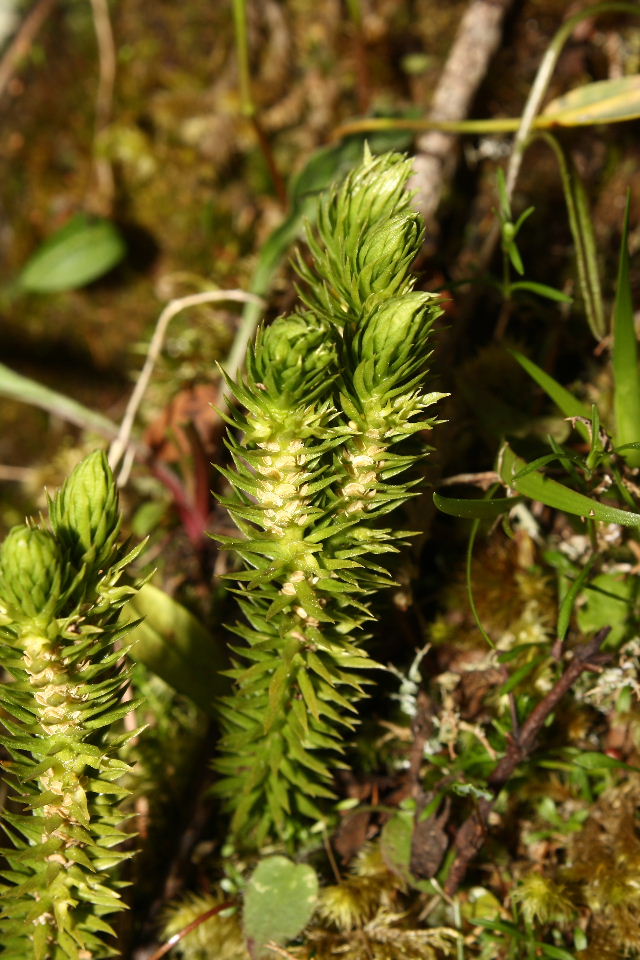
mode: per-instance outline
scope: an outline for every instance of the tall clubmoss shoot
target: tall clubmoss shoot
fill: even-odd
[[[0,688],[6,734],[1,740],[10,758],[3,763],[12,801],[2,814],[2,824],[10,845],[0,852],[9,866],[2,874],[2,911],[0,915],[0,955],[8,960],[77,960],[115,956],[112,927],[104,917],[123,908],[118,879],[107,875],[130,854],[117,849],[125,837],[119,803],[129,792],[118,783],[128,767],[117,755],[127,735],[115,736],[109,730],[133,705],[120,702],[129,677],[123,662],[126,628],[117,623],[121,608],[134,589],[119,583],[123,570],[139,551],[128,552],[117,541],[120,519],[116,486],[104,454],[96,451],[77,467],[50,506],[53,532],[36,525],[19,525],[10,532],[0,550],[0,601],[4,615],[0,633],[0,656],[12,680]]]
[[[434,295],[414,292],[409,270],[422,242],[423,229],[411,206],[406,184],[411,172],[410,160],[395,154],[374,158],[366,152],[363,163],[321,201],[316,229],[307,231],[312,263],[297,258],[306,311],[279,318],[259,335],[249,354],[245,378],[229,385],[244,412],[234,413],[228,443],[235,466],[222,471],[233,490],[224,501],[241,535],[219,539],[238,556],[246,568],[232,575],[242,585],[239,594],[244,620],[233,628],[242,641],[233,647],[235,691],[221,705],[226,728],[217,767],[222,776],[217,787],[232,813],[232,832],[242,844],[259,845],[268,836],[291,837],[302,820],[323,818],[322,800],[332,798],[332,772],[357,721],[356,710],[368,680],[364,672],[376,666],[363,646],[362,625],[371,618],[369,596],[394,580],[377,557],[397,550],[404,534],[379,519],[413,495],[415,477],[404,475],[426,455],[424,444],[411,442],[415,434],[433,426],[425,411],[442,395],[425,391],[430,330],[441,310]]]

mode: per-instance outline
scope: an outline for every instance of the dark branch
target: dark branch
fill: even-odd
[[[444,889],[450,895],[454,893],[462,881],[471,862],[482,846],[486,837],[488,818],[499,792],[512,776],[516,768],[533,751],[539,734],[546,720],[557,708],[561,700],[582,673],[593,669],[609,659],[609,654],[600,654],[600,649],[610,630],[608,626],[599,631],[594,637],[575,652],[574,658],[553,688],[533,710],[521,728],[517,736],[512,739],[505,754],[487,780],[493,795],[492,799],[482,799],[474,811],[462,825],[456,836],[455,845],[458,855],[452,867]]]

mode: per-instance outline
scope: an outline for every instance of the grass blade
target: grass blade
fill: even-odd
[[[629,269],[628,237],[630,209],[630,199],[628,195],[625,213],[621,242],[617,283],[613,319],[614,342],[612,360],[615,387],[614,402],[616,430],[615,443],[619,445],[637,442],[640,438],[640,379],[638,371],[638,348],[634,320]],[[640,467],[640,449],[628,448],[623,454],[630,467]]]
[[[108,438],[114,438],[118,432],[118,427],[111,420],[68,397],[14,371],[0,363],[0,395],[38,407],[86,430],[93,430]]]
[[[582,417],[590,420],[591,414],[590,409],[580,401],[568,390],[533,362],[515,349],[510,349],[511,354],[535,382],[540,386],[566,417]],[[587,425],[578,421],[575,426],[584,439],[590,442],[591,438],[589,429]]]
[[[606,326],[599,274],[597,266],[595,239],[585,191],[575,171],[570,165],[557,139],[550,134],[544,133],[539,135],[551,148],[558,160],[570,227],[575,247],[577,272],[588,324],[595,338],[600,340],[606,335]]]

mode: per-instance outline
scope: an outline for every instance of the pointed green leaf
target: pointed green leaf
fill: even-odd
[[[595,555],[587,563],[573,582],[562,601],[558,616],[557,628],[557,634],[560,639],[564,640],[570,624],[571,617],[575,603],[596,561]]]
[[[443,513],[451,516],[468,519],[493,520],[509,512],[511,508],[522,501],[521,497],[494,498],[480,499],[452,498],[443,496],[436,492],[433,496],[433,501],[436,507]]]
[[[568,303],[572,303],[572,297],[557,289],[542,283],[531,281],[517,281],[510,284],[510,291],[515,291],[522,290],[533,293],[555,302]]]

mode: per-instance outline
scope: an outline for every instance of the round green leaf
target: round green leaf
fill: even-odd
[[[274,856],[261,860],[249,881],[244,896],[243,924],[249,950],[253,958],[274,957],[273,951],[263,949],[271,940],[281,945],[295,938],[309,922],[316,906],[318,890],[318,879],[312,867],[304,864],[296,864],[282,856]]]

